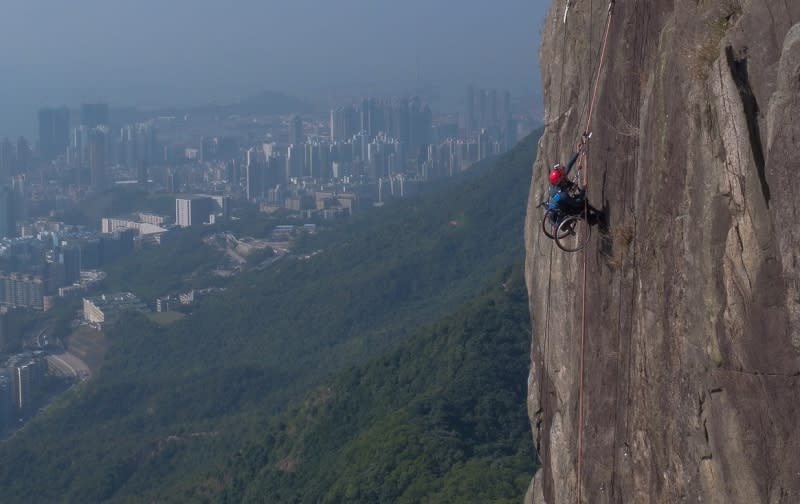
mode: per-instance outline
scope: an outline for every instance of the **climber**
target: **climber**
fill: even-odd
[[[548,179],[550,183],[550,195],[546,208],[553,210],[558,210],[561,214],[574,215],[582,213],[586,202],[585,190],[579,188],[578,184],[568,178],[570,172],[579,158],[583,154],[588,136],[584,135],[575,153],[566,166],[559,163],[554,166],[549,173]],[[588,204],[588,221],[590,225],[597,223],[602,217],[602,213]]]

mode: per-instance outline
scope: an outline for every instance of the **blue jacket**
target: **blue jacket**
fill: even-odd
[[[581,152],[576,152],[564,168],[566,168],[565,177],[566,181],[556,185],[550,184],[550,197],[547,204],[547,209],[560,209],[567,212],[580,209],[584,204],[584,197],[582,192],[575,197],[571,196],[570,192],[574,190],[575,184],[566,179],[574,166]]]

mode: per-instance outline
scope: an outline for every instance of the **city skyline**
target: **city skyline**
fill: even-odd
[[[376,175],[403,172],[407,161],[422,160],[420,149],[428,150],[428,160],[432,162],[435,157],[427,147],[437,148],[448,138],[488,142],[476,160],[472,155],[462,158],[471,161],[483,159],[490,152],[501,152],[512,147],[516,140],[539,124],[539,120],[507,90],[477,88],[472,85],[466,87],[464,103],[457,112],[435,112],[427,101],[419,96],[369,97],[345,101],[325,112],[304,110],[300,101],[281,105],[283,112],[270,112],[271,108],[246,102],[234,108],[218,107],[144,112],[131,109],[113,109],[106,103],[81,104],[79,108],[43,108],[38,111],[38,136],[17,138],[16,147],[8,136],[0,141],[0,177],[23,175],[32,167],[51,167],[63,182],[100,190],[115,182],[107,179],[107,171],[114,166],[126,169],[123,178],[132,177],[145,185],[150,167],[173,165],[192,160],[203,162],[235,158],[242,145],[271,146],[266,159],[272,158],[278,141],[284,151],[280,163],[287,164],[286,172],[302,176],[303,168],[295,166],[298,152],[318,163],[339,162],[339,173],[349,173],[350,154],[339,152],[343,144],[363,143],[356,158],[373,160],[365,145],[376,139],[398,151],[395,159],[386,159],[392,168],[373,166]],[[328,154],[313,154],[321,142],[340,145]],[[166,144],[158,140],[158,132],[164,126],[168,131]],[[329,166],[318,173],[325,174],[332,172]]]
[[[546,3],[503,0],[489,8],[476,2],[406,2],[401,5],[354,0],[318,5],[312,1],[267,3],[242,0],[231,10],[203,2],[193,3],[178,2],[156,8],[151,0],[117,7],[95,0],[82,3],[80,9],[45,0],[32,1],[10,0],[0,23],[0,44],[15,48],[0,59],[0,69],[5,77],[0,85],[0,136],[32,135],[35,128],[29,112],[45,107],[76,106],[81,103],[104,102],[127,106],[158,106],[233,102],[267,89],[287,91],[302,98],[318,99],[340,96],[410,94],[418,84],[426,85],[444,102],[460,103],[465,85],[510,89],[516,96],[535,95],[539,86],[535,62],[528,62],[536,47]],[[35,24],[37,30],[22,29]]]

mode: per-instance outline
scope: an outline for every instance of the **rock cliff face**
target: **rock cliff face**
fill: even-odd
[[[545,198],[547,167],[569,156],[581,132],[608,6],[603,0],[575,0],[563,25],[564,0],[552,4],[540,46],[547,124],[534,169],[526,230],[526,273],[533,329],[528,405],[534,440],[543,464],[533,480],[525,502],[554,504],[576,502],[577,484],[581,486],[583,503],[800,503],[800,98],[800,3],[796,0],[617,0],[590,141],[588,178],[590,201],[607,212],[609,227],[605,236],[595,231],[587,250],[587,286],[582,479],[576,482],[583,253],[565,254],[540,232],[541,210],[535,206]]]

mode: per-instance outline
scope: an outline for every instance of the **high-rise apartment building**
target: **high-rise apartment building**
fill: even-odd
[[[324,170],[323,166],[324,162],[322,152],[322,147],[318,142],[306,144],[305,149],[305,171],[304,175],[316,178],[322,178]]]
[[[290,118],[289,123],[289,145],[301,145],[305,143],[305,137],[303,124],[302,117],[295,115]]]
[[[494,127],[498,125],[500,120],[499,113],[499,106],[497,90],[493,89],[489,91],[488,100],[488,107],[489,107],[486,127]]]
[[[332,143],[348,141],[355,133],[358,126],[357,115],[357,111],[351,107],[340,107],[330,111],[330,137]]]
[[[510,92],[506,90],[503,94],[503,98],[500,118],[501,124],[505,124],[512,119],[511,102]]]
[[[81,106],[81,125],[82,125],[90,129],[100,126],[109,126],[109,106],[106,104],[101,104],[85,104]]]
[[[465,132],[469,136],[479,133],[481,129],[504,129],[506,124],[512,117],[510,92],[502,91],[502,95],[495,89],[488,90],[482,89],[475,90],[471,85],[467,90],[466,107],[466,116],[463,121]]]
[[[13,383],[13,376],[11,370],[4,368],[0,368],[0,432],[4,431],[14,420],[16,409],[14,402]]]
[[[0,238],[7,237],[14,237],[17,235],[16,230],[16,213],[15,194],[11,187],[5,186],[0,187]]]
[[[9,322],[9,315],[6,311],[6,313],[0,313],[0,353],[4,353],[8,351],[11,345],[11,338]],[[2,417],[1,413],[0,417]]]
[[[304,167],[304,159],[305,153],[303,147],[296,145],[290,145],[287,150],[287,178],[296,177],[300,177],[303,175]]]
[[[488,94],[485,89],[480,89],[476,97],[476,107],[478,118],[478,123],[476,126],[476,130],[486,127],[489,122],[489,111]]]
[[[371,106],[371,100],[364,98],[361,102],[359,108],[359,132],[367,132],[368,135],[371,130],[370,124]]]
[[[88,154],[88,161],[90,176],[90,187],[96,190],[101,190],[107,187],[106,173],[107,167],[107,152],[108,130],[103,127],[97,127],[89,131],[88,136],[88,144],[87,148]]]
[[[0,273],[0,303],[11,306],[20,307],[28,307],[38,309],[43,309],[44,283],[42,278],[24,274],[16,273]]]
[[[16,174],[11,179],[11,188],[13,192],[13,215],[16,221],[22,221],[28,219],[28,207],[27,176],[24,174]]]
[[[13,173],[26,173],[30,167],[32,156],[32,151],[26,137],[20,137],[17,142],[16,153],[16,168]]]
[[[409,152],[414,155],[418,154],[419,149],[430,144],[432,140],[432,129],[433,115],[429,105],[423,104],[419,99],[415,98],[410,101],[409,116],[409,137],[408,144]]]
[[[470,135],[475,128],[475,92],[473,86],[469,86],[467,90],[466,103],[466,117],[464,123],[464,127],[467,135]]]
[[[78,126],[72,129],[70,136],[70,142],[67,151],[67,162],[70,167],[74,169],[76,173],[75,178],[76,185],[80,185],[81,181],[81,169],[85,168],[86,158],[86,154],[85,150],[88,143],[88,130],[83,126]]]
[[[58,261],[64,266],[65,281],[67,285],[74,283],[80,279],[81,263],[81,255],[79,247],[71,245],[63,246],[59,253]]]
[[[411,121],[410,100],[406,98],[403,98],[393,104],[391,109],[392,121],[392,136],[399,140],[403,145],[409,145],[410,141],[410,127]]]
[[[148,313],[150,310],[140,299],[130,292],[123,292],[112,294],[105,294],[95,297],[83,298],[83,314],[86,321],[102,326],[115,323],[126,312],[135,312]]]
[[[43,357],[26,357],[14,362],[11,367],[14,387],[13,395],[14,401],[18,410],[24,412],[29,411],[33,404],[32,400],[39,392],[44,381],[46,373],[46,365]]]
[[[265,174],[265,182],[266,192],[278,185],[284,184],[288,181],[287,172],[287,163],[288,161],[285,155],[275,152],[267,160],[267,164]]]
[[[246,154],[245,179],[246,196],[248,200],[253,201],[261,200],[264,196],[265,190],[265,178],[266,162],[264,152],[254,148],[250,148]]]
[[[156,131],[151,123],[141,123],[134,125],[128,125],[122,128],[120,136],[119,151],[120,157],[118,161],[137,173],[137,179],[140,184],[147,184],[149,173],[148,168],[155,164],[159,156],[158,151],[158,143]]]
[[[189,227],[210,222],[215,206],[214,200],[211,197],[198,196],[186,198],[176,198],[176,224],[181,227]]]
[[[56,109],[46,108],[40,109],[38,115],[39,137],[39,153],[41,158],[46,161],[51,161],[60,155],[64,155],[69,144],[70,114],[69,108],[63,107]]]
[[[15,172],[16,164],[16,153],[14,145],[8,138],[4,138],[0,144],[0,177],[6,178]]]

